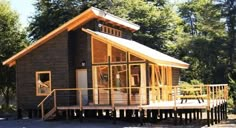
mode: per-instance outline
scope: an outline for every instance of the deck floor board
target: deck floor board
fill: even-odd
[[[148,105],[116,105],[115,104],[114,109],[120,110],[119,109],[129,110],[146,109],[152,110],[153,109],[173,109],[175,108],[175,104],[174,101],[160,101],[162,102],[151,103]],[[207,108],[207,100],[204,100],[204,102],[199,103],[198,100],[192,99],[193,100],[189,99],[191,100],[187,100],[186,104],[185,102],[181,103],[181,100],[176,100],[176,109],[203,109]],[[83,106],[82,109],[85,110],[111,110],[114,108],[110,105],[90,105],[88,106]],[[73,105],[71,106],[57,106],[57,109],[62,110],[68,110],[66,109],[75,110],[79,110],[80,108],[80,106],[78,105]],[[210,104],[210,108],[211,108],[217,105],[222,104],[225,102],[222,100],[211,100]]]

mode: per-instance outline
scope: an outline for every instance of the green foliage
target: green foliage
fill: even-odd
[[[235,113],[236,111],[236,107],[234,103],[235,103],[232,97],[229,97],[229,99],[227,101],[228,112],[231,113]]]
[[[236,81],[234,80],[229,76],[229,97],[231,97],[232,98],[235,103],[236,101]]]
[[[3,1],[0,1],[0,46],[0,62],[4,61],[16,53],[26,45],[26,32],[23,30],[19,29],[20,25],[18,19],[18,15],[13,11],[11,9],[8,2],[1,0]],[[15,69],[0,65],[0,94],[4,96],[6,106],[7,105],[8,107],[10,98],[14,95],[15,89]]]
[[[199,36],[199,35],[204,36],[210,38],[218,36],[222,36],[226,34],[224,30],[225,28],[224,23],[220,21],[221,17],[221,8],[211,0],[191,0],[180,5],[179,8],[181,16],[185,19],[186,24],[185,25],[185,31],[192,34],[192,35]]]
[[[35,6],[35,10],[37,10],[33,16],[31,17],[31,21],[28,28],[29,33],[29,37],[33,40],[36,40],[42,37],[48,33],[61,25],[67,21],[71,19],[75,16],[78,15],[81,10],[81,8],[82,0],[57,0],[50,1],[48,0],[39,0],[33,5]]]
[[[181,25],[182,21],[175,11],[173,11],[171,5],[164,5],[165,1],[162,0],[159,7],[159,2],[155,1],[133,0],[118,0],[114,1],[108,0],[100,0],[96,1],[92,0],[84,1],[75,0],[67,1],[63,1],[57,2],[60,0],[50,1],[41,0],[35,3],[35,6],[37,11],[32,18],[29,28],[30,32],[30,37],[34,40],[38,39],[59,26],[73,17],[92,6],[96,7],[128,20],[138,24],[141,26],[140,30],[134,34],[134,39],[146,45],[158,50],[168,51],[165,45],[171,42],[176,42],[178,39],[182,31],[182,27]]]

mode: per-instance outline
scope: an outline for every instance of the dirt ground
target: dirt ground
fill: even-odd
[[[14,119],[10,119],[8,120],[0,120],[0,128],[102,128],[106,127],[107,128],[130,128],[135,127],[135,128],[139,127],[145,127],[166,128],[191,128],[200,127],[204,128],[207,127],[205,121],[199,123],[199,121],[194,121],[190,123],[192,124],[186,125],[176,125],[178,126],[173,125],[173,120],[164,120],[160,122],[154,123],[146,123],[142,126],[139,123],[130,121],[117,121],[116,124],[113,124],[113,121],[108,119],[85,119],[82,123],[77,120],[67,120],[69,121],[64,120],[48,121],[43,121],[39,119],[24,119],[18,120]],[[219,124],[213,125],[215,126],[211,126],[211,128],[223,128],[221,127],[228,128],[236,128],[236,115],[228,115],[228,119],[227,121],[223,121]]]

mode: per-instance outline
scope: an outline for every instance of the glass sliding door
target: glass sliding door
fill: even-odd
[[[113,95],[112,93],[114,100],[115,104],[127,104],[128,102],[128,94],[127,77],[127,69],[126,65],[113,65],[112,68],[111,78],[112,80],[111,82],[113,90]]]
[[[131,65],[130,66],[130,76],[129,74],[130,78],[129,77],[130,81],[130,103],[133,104],[139,104],[141,100],[142,104],[146,104],[146,96],[147,98],[146,93],[146,75],[145,64],[133,64]]]
[[[93,86],[94,84],[93,89],[94,87],[93,94],[94,104],[109,104],[109,89],[108,91],[109,86],[107,85],[109,85],[108,80],[109,82],[109,77],[108,66],[93,66]]]

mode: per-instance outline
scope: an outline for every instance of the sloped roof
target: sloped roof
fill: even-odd
[[[107,43],[109,43],[122,49],[130,52],[130,53],[138,55],[152,62],[162,66],[167,66],[179,68],[184,68],[184,69],[188,68],[189,64],[186,63],[173,57],[167,55],[153,49],[139,43],[132,40],[129,40],[122,38],[114,36],[99,32],[90,30],[88,29],[81,29],[85,32],[93,36],[93,37],[106,42]]]
[[[36,48],[40,46],[64,31],[69,31],[74,30],[84,24],[93,19],[96,19],[104,21],[129,30],[134,32],[135,31],[139,30],[140,26],[136,24],[130,22],[124,19],[118,17],[106,12],[101,10],[97,8],[92,7],[83,12],[79,15],[65,23],[61,26],[57,28],[40,39],[34,43],[16,54],[10,58],[3,62],[3,65],[7,65],[11,67],[11,66],[15,65],[17,59],[18,59],[27,54]]]

